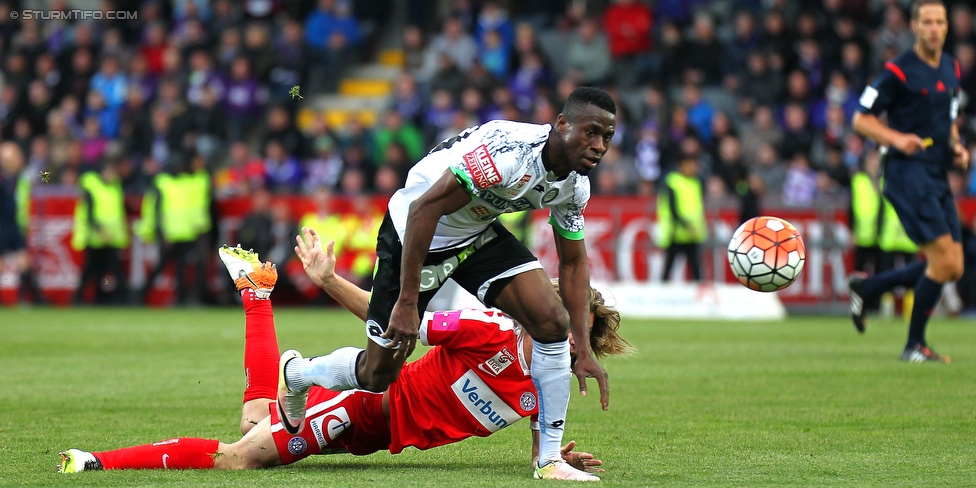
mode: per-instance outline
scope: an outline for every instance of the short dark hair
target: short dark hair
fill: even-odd
[[[567,119],[571,119],[588,105],[593,105],[616,115],[616,105],[610,94],[600,88],[590,87],[579,87],[572,92],[565,103],[562,110],[563,114]]]
[[[946,8],[945,3],[941,0],[913,0],[911,7],[911,20],[917,20],[920,12],[921,7],[927,5],[937,5],[941,6],[945,9]]]

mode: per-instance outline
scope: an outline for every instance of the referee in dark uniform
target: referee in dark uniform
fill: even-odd
[[[858,332],[864,332],[864,303],[897,286],[914,287],[915,295],[907,343],[901,359],[913,362],[938,361],[949,363],[949,358],[935,353],[926,343],[925,332],[928,320],[940,297],[944,283],[960,279],[963,269],[960,224],[947,176],[952,163],[966,169],[969,159],[954,122],[959,108],[959,64],[949,55],[942,52],[948,29],[946,6],[940,0],[917,0],[912,4],[910,26],[916,40],[914,47],[885,64],[884,69],[863,92],[858,113],[852,118],[855,131],[890,149],[884,170],[884,194],[896,211],[907,233],[925,255],[926,260],[868,278],[857,276],[850,279],[851,314]],[[887,126],[877,118],[882,112],[887,112]]]

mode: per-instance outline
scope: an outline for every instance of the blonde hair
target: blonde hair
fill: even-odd
[[[589,338],[590,346],[595,356],[599,358],[610,356],[628,355],[636,352],[636,348],[619,334],[618,330],[620,325],[620,312],[614,308],[606,305],[605,300],[601,293],[591,286],[589,290],[589,310],[593,317]],[[558,294],[559,290],[559,283],[557,279],[552,279],[551,282]]]

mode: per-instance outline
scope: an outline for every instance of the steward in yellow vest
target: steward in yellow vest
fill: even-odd
[[[919,247],[909,238],[894,208],[884,197],[879,222],[878,246],[882,252],[881,261],[878,272],[882,272],[912,263],[918,258]]]
[[[707,239],[707,231],[703,195],[703,186],[698,174],[698,161],[693,156],[683,156],[677,168],[665,177],[663,186],[657,198],[657,211],[658,227],[656,235],[658,246],[666,249],[666,259],[663,280],[669,280],[675,259],[678,254],[683,254],[688,262],[692,280],[701,281],[701,244]]]
[[[346,250],[350,257],[349,270],[354,281],[362,287],[370,284],[376,259],[376,242],[380,226],[384,217],[384,213],[375,208],[366,193],[352,196],[352,209],[341,218],[346,228]]]
[[[159,261],[148,277],[142,291],[143,301],[147,298],[158,275],[172,262],[175,268],[177,302],[181,305],[199,300],[199,293],[204,280],[202,262],[201,237],[210,230],[212,224],[210,216],[211,187],[209,174],[205,169],[193,167],[195,158],[191,155],[181,155],[182,159],[175,171],[161,173],[154,178],[152,187],[148,190],[143,200],[141,219],[138,234],[143,241],[148,243],[159,242]],[[189,265],[194,269],[192,284],[188,287],[185,278],[185,272]]]
[[[128,283],[122,267],[122,251],[129,246],[130,236],[126,218],[124,193],[114,164],[105,164],[100,171],[88,171],[79,178],[79,198],[75,208],[74,225],[71,244],[73,249],[85,252],[85,259],[80,281],[74,297],[74,304],[85,303],[86,290],[91,282],[96,286],[95,304],[122,303],[128,299]],[[111,275],[111,280],[106,279],[106,275]]]
[[[854,271],[864,272],[869,269],[875,273],[878,269],[880,252],[878,246],[878,237],[880,213],[882,199],[877,158],[870,154],[864,161],[863,170],[854,174],[851,179],[851,193],[849,221],[854,245]]]

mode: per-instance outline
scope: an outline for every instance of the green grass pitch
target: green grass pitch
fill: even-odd
[[[622,331],[641,351],[634,357],[606,361],[612,384],[611,411],[600,412],[592,379],[588,398],[573,394],[565,436],[605,461],[604,484],[624,486],[968,486],[976,485],[976,344],[972,321],[936,319],[928,336],[939,352],[953,356],[953,364],[906,364],[897,360],[907,329],[901,321],[871,321],[866,335],[858,336],[845,318],[792,318],[788,321],[763,323],[623,321]],[[528,423],[523,421],[492,436],[423,452],[412,449],[398,456],[380,453],[365,457],[317,456],[287,467],[252,472],[122,471],[56,475],[59,449],[102,450],[181,436],[237,440],[242,389],[243,314],[239,308],[180,310],[114,309],[4,309],[0,314],[0,485],[71,486],[427,486],[539,486],[530,476]],[[277,309],[280,348],[296,348],[308,355],[327,352],[338,346],[365,344],[364,330],[351,315],[330,309]]]

